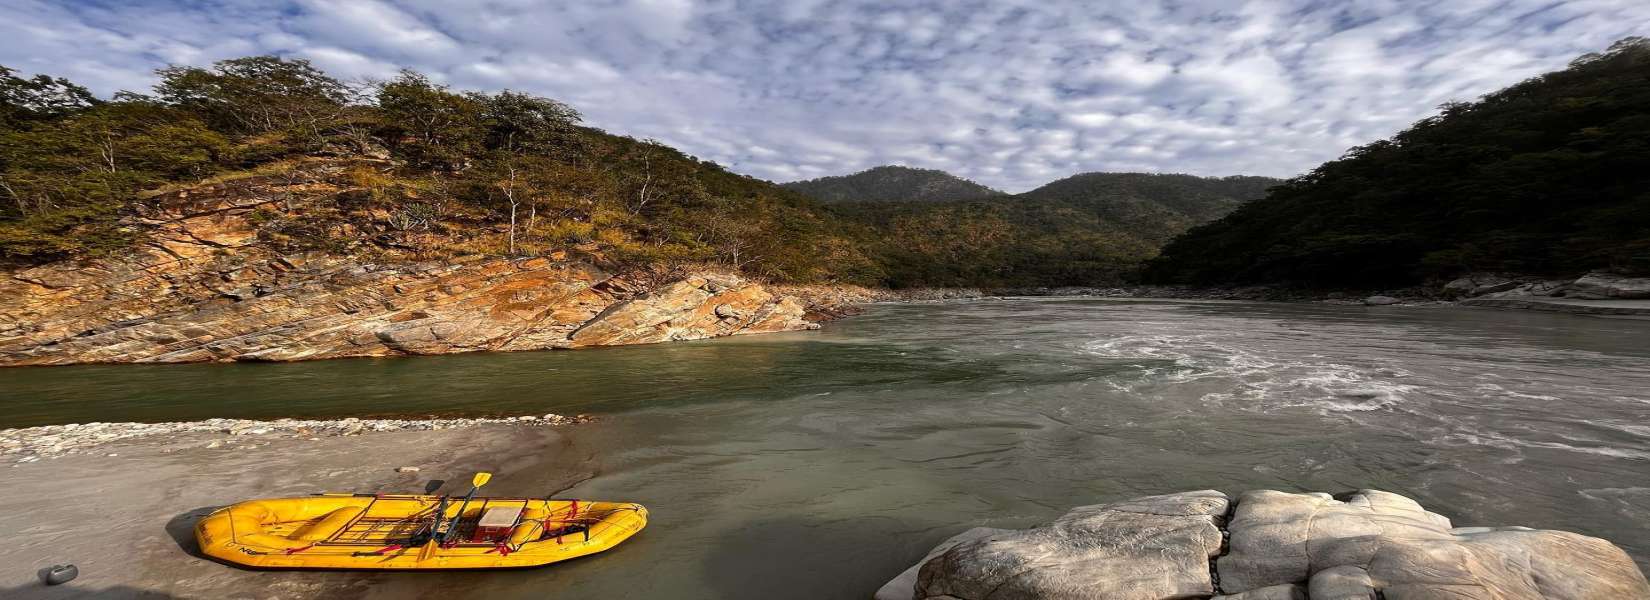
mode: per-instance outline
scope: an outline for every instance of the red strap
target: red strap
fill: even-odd
[[[378,554],[381,555],[385,553],[401,549],[403,546],[398,544],[394,544],[381,549],[374,552],[374,554]]]
[[[295,548],[289,548],[284,551],[286,555],[290,555],[307,550],[313,547],[316,544],[312,544],[301,547]]]
[[[568,514],[565,520],[568,523],[573,523],[579,507],[578,500],[574,499],[571,502]],[[567,527],[558,528],[558,534],[556,538],[556,541],[558,545],[562,544],[562,538]]]

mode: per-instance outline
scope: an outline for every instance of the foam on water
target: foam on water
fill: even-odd
[[[1538,449],[1555,450],[1616,458],[1643,460],[1650,460],[1650,451],[1609,446],[1580,446],[1573,444],[1551,441],[1528,440],[1506,435],[1494,431],[1480,430],[1475,432],[1455,432],[1436,438],[1425,440],[1426,443],[1447,446],[1474,445],[1491,447],[1518,452],[1522,449]]]
[[[1082,348],[1088,355],[1102,360],[1132,363],[1139,369],[1130,376],[1108,381],[1115,390],[1169,397],[1178,395],[1177,387],[1197,383],[1201,401],[1210,407],[1260,413],[1301,410],[1353,420],[1364,425],[1413,432],[1431,431],[1416,438],[1419,444],[1445,448],[1482,447],[1508,452],[1502,462],[1521,462],[1527,450],[1537,449],[1630,460],[1650,460],[1650,426],[1608,419],[1568,422],[1555,416],[1541,426],[1512,426],[1484,416],[1503,410],[1541,410],[1566,398],[1554,393],[1549,371],[1520,370],[1508,375],[1441,364],[1425,375],[1391,364],[1400,361],[1411,367],[1431,367],[1410,348],[1386,355],[1373,345],[1368,348],[1324,347],[1301,335],[1282,340],[1253,331],[1224,332],[1217,326],[1189,335],[1184,324],[1164,332],[1149,324],[1135,324],[1139,330],[1089,341]],[[1645,442],[1624,444],[1591,436],[1582,427],[1604,428]],[[1568,391],[1593,395],[1597,390],[1574,384]],[[1349,365],[1348,355],[1368,362]],[[1644,401],[1639,398],[1623,397],[1618,400]]]
[[[1365,412],[1385,409],[1401,403],[1416,387],[1387,380],[1410,376],[1410,371],[1395,367],[1368,368],[1322,361],[1319,355],[1288,357],[1284,350],[1242,345],[1231,336],[1150,334],[1120,336],[1088,342],[1083,349],[1093,356],[1111,360],[1171,361],[1175,367],[1169,370],[1143,365],[1138,379],[1111,383],[1116,390],[1137,391],[1145,385],[1180,384],[1197,381],[1231,381],[1230,389],[1203,394],[1203,401],[1225,404],[1241,402],[1250,410],[1267,410],[1307,407],[1324,412]]]

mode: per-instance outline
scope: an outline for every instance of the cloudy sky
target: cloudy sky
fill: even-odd
[[[1643,0],[1365,0],[1341,2],[970,0],[889,1],[745,0],[8,0],[0,4],[0,65],[70,77],[101,93],[148,88],[153,67],[267,53],[306,58],[340,77],[382,77],[409,66],[456,87],[528,91],[570,102],[594,125],[617,133],[653,138],[758,177],[780,181],[848,173],[884,163],[939,168],[1009,191],[1021,191],[1069,174],[1097,170],[1293,176],[1360,143],[1388,136],[1449,100],[1470,98],[1548,70],[1628,35],[1650,35],[1650,3]]]

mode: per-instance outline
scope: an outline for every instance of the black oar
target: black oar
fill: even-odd
[[[479,488],[487,483],[491,479],[491,474],[487,472],[478,472],[472,480],[472,488],[467,494],[461,506],[449,522],[446,530],[440,530],[441,519],[444,515],[444,511],[437,516],[436,527],[433,531],[434,535],[430,541],[420,551],[419,560],[425,560],[432,554],[437,546],[445,543],[453,531],[457,529],[468,503],[472,499]]]

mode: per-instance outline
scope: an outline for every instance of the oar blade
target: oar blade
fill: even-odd
[[[477,488],[486,484],[491,479],[492,474],[488,472],[477,472],[472,481],[472,486]]]

